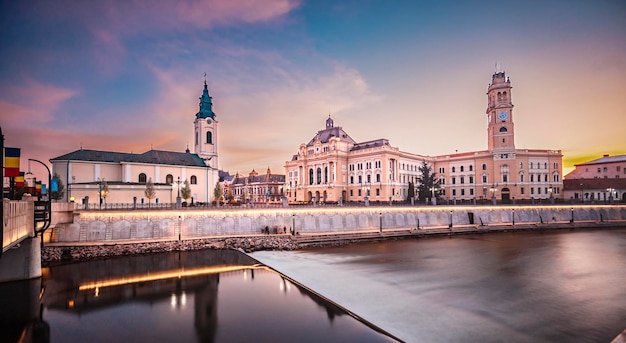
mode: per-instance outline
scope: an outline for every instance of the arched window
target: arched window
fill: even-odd
[[[464,166],[460,166],[460,171],[463,172],[464,170]]]
[[[473,171],[473,165],[470,165],[469,167],[469,171]]]
[[[452,170],[452,172],[455,172],[455,168],[453,165]]]
[[[314,172],[312,168],[309,171],[309,184],[311,185],[313,184],[314,176]]]
[[[506,127],[501,127],[499,130],[499,132],[503,133],[501,132],[507,132],[508,131]]]
[[[190,184],[197,184],[197,177],[194,175],[193,174],[190,178]]]
[[[211,131],[207,131],[206,136],[206,143],[208,144],[212,144],[212,133]]]
[[[327,165],[324,169],[324,183],[328,183],[328,167]]]
[[[137,182],[141,183],[145,183],[147,182],[147,178],[145,173],[140,173],[139,176],[139,181]]]
[[[198,145],[199,143],[198,132],[196,132],[195,135],[195,145]]]
[[[486,170],[486,164],[482,164],[482,170]]]
[[[173,184],[173,176],[170,174],[169,173],[166,177],[166,183],[171,184]]]
[[[317,170],[317,184],[321,184],[322,178],[322,172],[321,168],[318,167]]]

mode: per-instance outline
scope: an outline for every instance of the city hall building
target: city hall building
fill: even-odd
[[[439,186],[432,190],[434,196],[441,200],[469,202],[496,199],[501,202],[525,201],[529,202],[562,199],[562,154],[560,150],[529,149],[516,149],[515,144],[514,115],[510,80],[503,71],[492,74],[492,81],[487,88],[487,150],[432,156],[426,156],[402,151],[390,144],[389,140],[384,138],[358,143],[341,127],[335,126],[332,118],[328,118],[324,129],[320,130],[307,144],[301,144],[297,152],[285,165],[287,195],[290,202],[326,202],[359,201],[381,202],[406,200],[410,181],[415,185],[420,174],[419,167],[425,160],[436,174]]]
[[[214,200],[214,188],[219,181],[218,170],[218,122],[212,108],[212,99],[209,95],[206,80],[205,81],[198,112],[194,116],[194,153],[188,149],[184,152],[150,150],[141,154],[81,149],[51,159],[53,173],[58,174],[62,182],[66,185],[65,200],[74,199],[78,202],[88,198],[89,204],[110,203],[174,203],[184,182],[188,180],[191,190],[191,201],[208,203]],[[148,181],[153,183],[155,193],[153,199],[147,199],[145,192]]]

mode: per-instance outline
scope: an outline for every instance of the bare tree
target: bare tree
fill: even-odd
[[[150,206],[151,200],[155,198],[156,196],[156,192],[154,188],[154,185],[151,179],[151,178],[147,181],[146,186],[144,193],[146,197],[148,200],[149,208]]]

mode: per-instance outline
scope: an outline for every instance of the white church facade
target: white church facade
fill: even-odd
[[[177,152],[158,150],[150,150],[140,154],[95,150],[80,149],[51,159],[52,172],[58,175],[66,188],[65,201],[87,202],[91,208],[100,204],[170,204],[175,203],[181,189],[187,180],[191,190],[191,198],[182,200],[197,203],[211,203],[214,199],[214,188],[219,181],[218,170],[218,121],[212,109],[212,98],[209,96],[206,79],[198,110],[194,120],[194,151]],[[149,183],[153,184],[154,193],[152,197],[146,196],[146,189]]]

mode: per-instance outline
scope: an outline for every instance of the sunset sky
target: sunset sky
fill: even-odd
[[[0,1],[0,125],[5,136],[5,145],[22,148],[22,169],[28,157],[45,161],[80,148],[141,153],[151,149],[182,151],[193,144],[193,124],[205,73],[219,124],[219,168],[231,172],[265,171],[268,166],[276,173],[284,173],[283,164],[323,126],[329,113],[357,142],[387,137],[400,150],[426,155],[434,155],[487,149],[486,90],[497,64],[511,78],[517,148],[562,149],[566,173],[573,164],[611,154],[626,154],[626,1],[575,1],[400,1],[384,0],[324,1],[291,0],[129,1]]]

